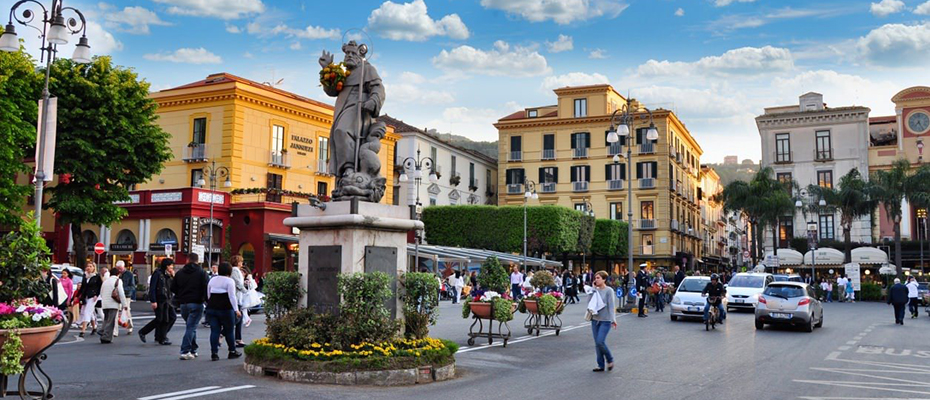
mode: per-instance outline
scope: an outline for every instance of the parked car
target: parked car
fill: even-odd
[[[918,296],[923,306],[930,306],[930,301],[927,299],[930,298],[930,283],[926,282],[918,282]]]
[[[83,281],[84,277],[84,271],[77,267],[72,266],[68,264],[53,264],[50,268],[53,275],[60,279],[64,268],[67,268],[72,275],[73,276],[72,281],[75,287]]]
[[[804,282],[801,276],[797,274],[774,274],[773,277],[775,282],[789,281],[794,282]]]
[[[757,305],[755,309],[755,329],[763,329],[765,324],[800,326],[807,332],[813,332],[815,327],[822,327],[824,320],[822,303],[817,299],[814,289],[807,283],[787,282],[775,282],[767,286],[761,296],[759,296]]]
[[[737,309],[751,310],[755,308],[759,297],[770,283],[774,282],[774,278],[772,274],[766,273],[738,273],[731,278],[727,285],[727,299],[726,310]]]
[[[703,311],[707,301],[702,295],[703,290],[710,281],[710,278],[706,276],[689,276],[684,279],[678,288],[670,304],[671,310],[670,315],[671,321],[676,321],[680,318],[699,318],[703,319]],[[723,299],[725,307],[727,299]]]

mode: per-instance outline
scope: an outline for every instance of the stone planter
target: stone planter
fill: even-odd
[[[437,367],[426,365],[414,368],[392,370],[372,371],[331,372],[321,371],[306,371],[282,368],[272,365],[262,365],[247,359],[244,365],[245,372],[253,376],[273,377],[285,381],[315,384],[340,385],[397,386],[423,384],[452,379],[455,377],[455,363]]]
[[[63,327],[62,323],[54,326],[18,329],[19,334],[22,341],[24,354],[21,361],[24,364],[54,341]],[[0,348],[4,344],[9,334],[9,330],[0,330]]]

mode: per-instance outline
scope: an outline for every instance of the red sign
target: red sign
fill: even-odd
[[[99,242],[95,244],[94,248],[94,252],[99,255],[104,253],[105,249],[105,247],[103,243]]]

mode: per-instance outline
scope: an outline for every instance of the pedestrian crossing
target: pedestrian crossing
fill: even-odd
[[[199,388],[161,394],[137,398],[139,400],[179,400],[205,396],[253,388],[256,387],[253,385],[244,385],[232,387],[208,386]]]

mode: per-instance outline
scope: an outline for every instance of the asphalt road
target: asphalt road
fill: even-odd
[[[923,310],[920,319],[906,321],[904,326],[894,326],[891,306],[876,303],[826,304],[825,326],[811,334],[789,329],[754,330],[752,314],[732,312],[726,324],[708,333],[699,322],[671,322],[667,314],[653,313],[648,318],[621,315],[618,328],[607,337],[618,367],[611,373],[594,373],[594,351],[590,328],[583,320],[583,304],[569,305],[563,317],[564,325],[559,337],[544,331],[540,337],[528,336],[520,313],[510,325],[515,336],[504,349],[498,339],[492,347],[480,340],[472,347],[465,345],[471,320],[462,320],[459,306],[444,302],[441,307],[441,318],[431,335],[455,340],[463,345],[457,357],[458,378],[452,381],[402,388],[319,386],[287,383],[271,378],[254,378],[243,373],[241,360],[209,361],[208,329],[198,328],[202,357],[188,362],[177,359],[183,327],[177,324],[170,334],[174,346],[142,344],[136,336],[120,336],[110,345],[101,345],[93,335],[81,342],[72,336],[52,349],[44,366],[54,378],[56,399],[139,399],[143,400],[218,399],[460,399],[493,398],[534,399],[603,398],[648,399],[824,399],[930,398],[930,319]],[[256,322],[243,333],[248,341],[263,336],[263,316],[256,316]],[[136,320],[138,328],[146,321]]]

